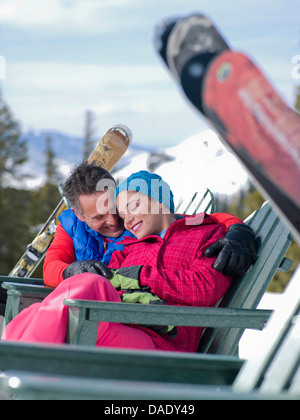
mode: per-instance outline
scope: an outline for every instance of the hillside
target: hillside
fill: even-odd
[[[158,150],[154,153],[140,153],[133,157],[129,163],[115,174],[116,177],[126,177],[131,173],[143,169],[150,169],[158,173],[168,182],[172,189],[177,200],[186,196],[190,197],[195,191],[208,188],[216,195],[231,195],[237,192],[248,184],[249,179],[246,172],[232,154],[224,147],[215,133],[211,130],[206,130],[185,140],[181,143],[173,147],[162,150]]]
[[[144,169],[159,173],[170,185],[174,192],[176,198],[182,197],[186,194],[191,195],[194,191],[207,187],[217,195],[231,195],[247,185],[248,177],[245,171],[230,152],[224,147],[215,133],[211,130],[205,130],[183,141],[174,147],[156,150],[150,147],[139,145],[134,140],[129,149],[114,169],[113,173],[116,178],[126,177],[133,172]],[[41,184],[44,178],[45,145],[47,136],[51,137],[53,150],[56,156],[56,163],[64,180],[75,164],[81,163],[83,139],[54,131],[29,131],[23,135],[28,140],[29,159],[23,169],[25,173],[31,174],[31,178],[24,180],[19,187],[32,188]]]

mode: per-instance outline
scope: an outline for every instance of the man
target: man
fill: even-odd
[[[44,280],[47,285],[54,287],[58,286],[63,280],[69,277],[86,272],[102,274],[105,269],[103,264],[98,264],[99,261],[108,265],[114,251],[124,249],[120,243],[125,236],[134,236],[128,231],[124,230],[124,223],[115,210],[113,202],[109,203],[109,199],[105,194],[104,188],[97,189],[102,180],[110,180],[114,183],[113,177],[104,169],[96,165],[84,162],[76,167],[64,185],[64,193],[72,209],[64,211],[60,217],[60,223],[57,228],[54,240],[47,252],[44,265]],[[222,223],[228,229],[225,237],[219,240],[206,251],[206,256],[219,256],[214,265],[215,269],[233,277],[243,275],[254,262],[255,254],[255,236],[253,231],[239,219],[226,213],[217,213],[212,216],[216,223]]]

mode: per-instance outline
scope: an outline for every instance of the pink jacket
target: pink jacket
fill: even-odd
[[[212,267],[216,259],[204,257],[204,253],[207,248],[225,235],[225,227],[214,222],[211,216],[203,218],[203,213],[195,216],[186,217],[175,222],[170,226],[163,239],[157,236],[150,236],[141,240],[130,238],[124,241],[126,245],[124,251],[116,251],[113,255],[110,265],[111,268],[116,268],[134,265],[143,265],[140,277],[140,285],[148,285],[153,293],[170,305],[193,306],[214,307],[223,296],[231,283],[231,278],[217,271]],[[150,330],[146,330],[153,340],[157,348],[164,350],[172,350],[196,352],[203,328],[185,327],[179,327],[177,336],[174,340],[166,336],[159,336]]]

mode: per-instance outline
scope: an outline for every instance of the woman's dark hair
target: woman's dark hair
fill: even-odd
[[[82,210],[80,207],[78,199],[80,195],[87,195],[95,193],[97,190],[97,184],[102,180],[106,179],[111,180],[115,183],[114,178],[110,174],[110,173],[96,163],[89,164],[89,163],[85,161],[75,167],[71,174],[65,182],[63,186],[63,193],[69,204],[77,213],[82,214]]]

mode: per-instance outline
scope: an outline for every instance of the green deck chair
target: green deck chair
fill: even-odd
[[[0,388],[7,395],[22,399],[69,399],[154,400],[248,400],[300,400],[300,267],[281,298],[280,306],[274,312],[261,336],[260,349],[254,357],[244,362],[240,367],[236,366],[238,373],[232,384],[225,386],[218,384],[212,384],[212,376],[207,376],[208,383],[195,384],[193,372],[188,370],[190,375],[186,382],[179,380],[172,381],[172,363],[169,370],[162,372],[166,375],[162,381],[156,382],[150,374],[144,381],[139,378],[131,380],[130,369],[131,365],[127,365],[129,372],[128,377],[116,376],[116,371],[111,371],[110,377],[95,378],[89,375],[87,354],[85,370],[79,375],[79,370],[71,350],[70,358],[74,365],[74,371],[69,375],[55,369],[49,375],[49,368],[37,374],[36,370],[32,372],[28,369],[13,371],[6,370],[0,379]],[[219,376],[228,366],[228,360],[221,356],[207,355],[194,355],[200,360],[207,359],[202,369],[208,373],[208,365],[218,364]],[[19,366],[22,366],[22,353],[28,360],[29,350],[23,348],[19,354]],[[194,373],[203,376],[203,371],[198,371],[198,363],[194,361]],[[18,364],[10,362],[5,365],[16,368]],[[124,352],[123,363],[127,361],[128,352]],[[152,367],[152,372],[157,372],[161,366]],[[152,355],[142,352],[145,357],[144,361]],[[180,358],[175,369],[180,370]],[[0,342],[0,369],[2,355]],[[182,369],[183,377],[187,372]],[[63,361],[61,356],[60,361],[63,367]],[[49,358],[49,364],[54,359]]]

